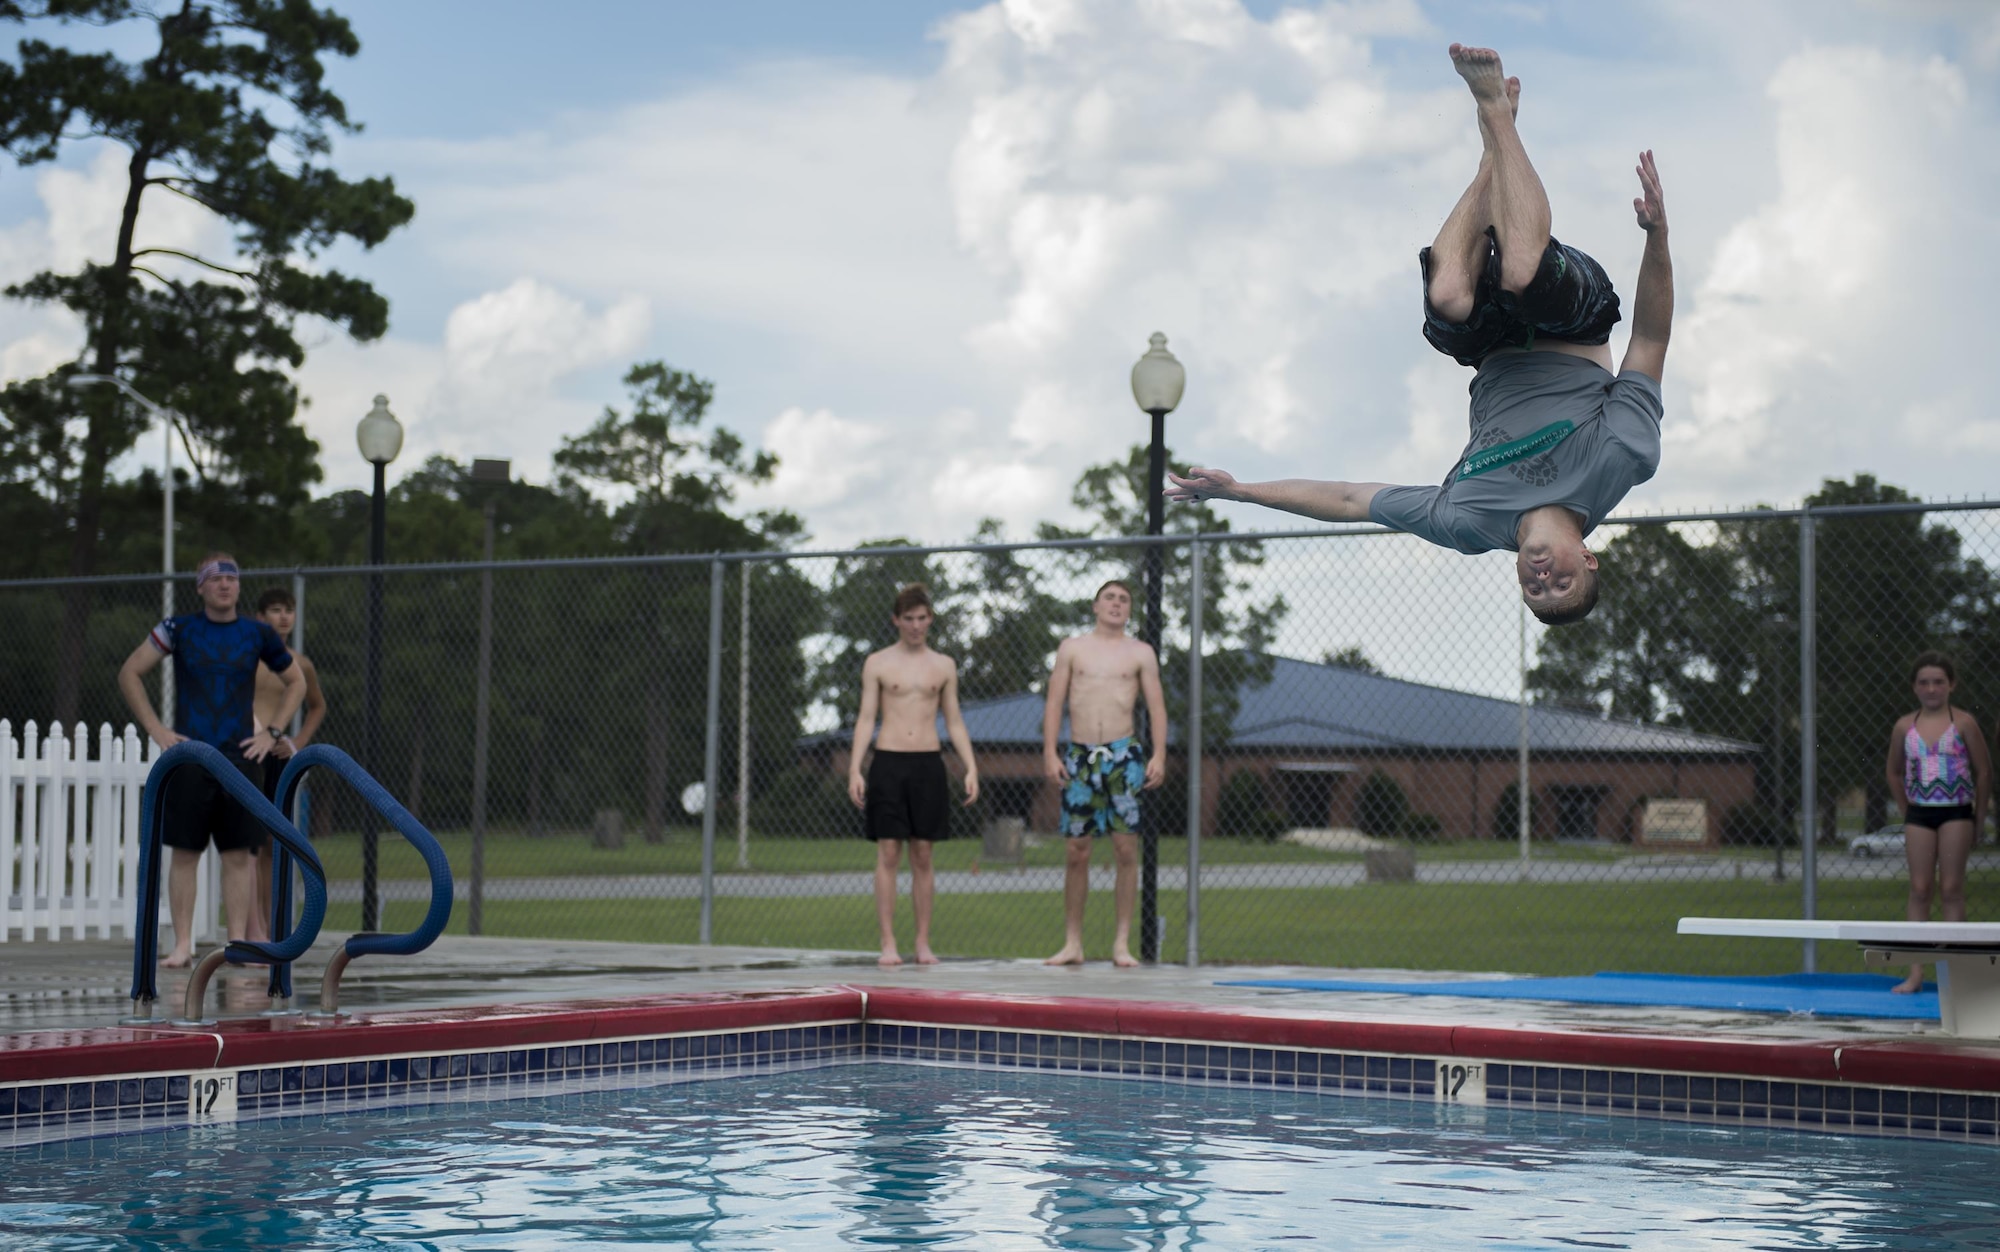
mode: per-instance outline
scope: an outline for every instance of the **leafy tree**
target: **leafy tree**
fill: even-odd
[[[76,24],[150,26],[156,50],[138,63],[24,37],[11,62],[0,62],[0,145],[23,166],[54,159],[77,140],[109,141],[129,154],[119,226],[110,254],[71,273],[45,271],[7,289],[10,297],[67,308],[84,325],[85,347],[78,363],[0,391],[0,473],[42,503],[38,542],[67,546],[69,575],[95,573],[114,491],[108,468],[132,445],[149,418],[102,387],[77,396],[63,387],[78,370],[123,376],[151,398],[180,412],[176,433],[199,482],[225,484],[243,519],[299,504],[317,473],[314,444],[296,422],[297,390],[291,374],[305,358],[296,328],[301,317],[334,324],[361,341],[379,337],[387,328],[388,304],[366,281],[310,264],[311,257],[344,238],[373,248],[415,212],[388,179],[345,180],[324,163],[333,133],[359,130],[324,81],[324,58],[356,56],[360,46],[345,18],[301,0],[188,0],[159,10],[132,0],[13,0],[0,6],[0,18],[39,30]],[[234,255],[207,256],[139,242],[144,210],[160,193],[192,201],[233,229]],[[77,712],[91,599],[81,587],[65,595],[53,700],[59,718]]]
[[[1382,672],[1378,667],[1359,645],[1351,645],[1345,648],[1325,652],[1321,659],[1321,664],[1351,670],[1359,673],[1378,675]]]
[[[1742,520],[1703,531],[1661,526],[1632,526],[1600,554],[1608,584],[1617,589],[1586,622],[1546,636],[1529,682],[1538,699],[1760,743],[1759,805],[1773,817],[1759,827],[1788,826],[1797,810],[1799,526],[1795,520]],[[1816,518],[1816,679],[1820,812],[1830,823],[1834,797],[1859,786],[1870,797],[1870,821],[1881,819],[1882,763],[1889,726],[1910,706],[1907,663],[1916,652],[1933,645],[1958,654],[1965,664],[1955,701],[1991,722],[2000,674],[1992,627],[2000,617],[2000,586],[1981,562],[1965,557],[1958,531],[1934,516],[1915,511]],[[1861,474],[1851,482],[1829,480],[1806,502],[1813,507],[1909,503],[1910,494]]]
[[[962,641],[959,659],[961,695],[968,700],[995,698],[1044,688],[1057,646],[1081,618],[1086,607],[1049,591],[1033,553],[989,549],[972,554],[970,575],[950,603],[955,636]],[[984,519],[970,539],[975,544],[1002,544],[1006,539],[998,519]]]
[[[784,546],[803,533],[802,524],[790,511],[766,511],[745,519],[727,511],[741,486],[770,480],[778,461],[771,452],[748,453],[741,437],[725,427],[704,428],[715,391],[710,382],[656,360],[637,364],[624,377],[630,403],[624,411],[610,406],[589,430],[564,440],[554,457],[559,486],[582,492],[593,488],[627,497],[611,515],[616,544],[631,553],[733,552]],[[642,831],[649,842],[664,839],[670,777],[700,777],[705,729],[700,692],[672,690],[673,680],[706,673],[709,584],[705,567],[656,564],[639,570],[635,578],[603,578],[588,593],[612,618],[622,617],[626,629],[601,636],[597,662],[618,676],[638,698],[621,700],[605,714],[618,724],[636,717],[642,760]],[[767,657],[781,690],[787,666]]]

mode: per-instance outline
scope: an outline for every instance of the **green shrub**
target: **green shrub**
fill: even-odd
[[[1442,821],[1434,814],[1411,812],[1406,814],[1398,829],[1398,834],[1407,839],[1436,841],[1442,833]]]
[[[1721,827],[1720,837],[1723,844],[1769,847],[1780,842],[1789,842],[1782,819],[1770,806],[1757,801],[1749,801],[1732,806],[1725,814]]]
[[[1491,827],[1492,837],[1497,840],[1513,840],[1518,838],[1518,805],[1519,790],[1517,782],[1510,782],[1503,789],[1492,810]],[[1540,836],[1542,809],[1540,798],[1531,790],[1529,798],[1529,830],[1531,839]]]
[[[1408,799],[1400,784],[1378,769],[1371,773],[1362,784],[1355,803],[1355,824],[1363,833],[1376,837],[1388,837],[1399,833],[1409,813]]]
[[[1230,774],[1218,798],[1217,833],[1220,837],[1255,839],[1267,842],[1276,841],[1289,826],[1284,814],[1272,805],[1263,776],[1254,770],[1243,769]]]

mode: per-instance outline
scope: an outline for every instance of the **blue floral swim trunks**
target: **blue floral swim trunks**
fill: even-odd
[[[1128,736],[1108,743],[1093,745],[1071,743],[1064,748],[1064,763],[1070,777],[1062,792],[1062,815],[1064,835],[1072,838],[1111,833],[1137,833],[1140,816],[1140,794],[1144,787],[1146,771],[1142,747],[1136,736]]]

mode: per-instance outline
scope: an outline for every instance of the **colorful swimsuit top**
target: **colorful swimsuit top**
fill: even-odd
[[[1974,797],[1974,785],[1968,750],[1954,723],[1941,734],[1935,746],[1927,745],[1913,723],[1906,735],[1904,747],[1906,761],[1905,786],[1908,801],[1915,805],[1944,806],[1970,804]]]

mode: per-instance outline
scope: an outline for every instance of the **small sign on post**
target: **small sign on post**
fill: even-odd
[[[1690,847],[1708,847],[1712,842],[1706,801],[1699,799],[1652,799],[1645,802],[1639,842],[1649,846]]]

